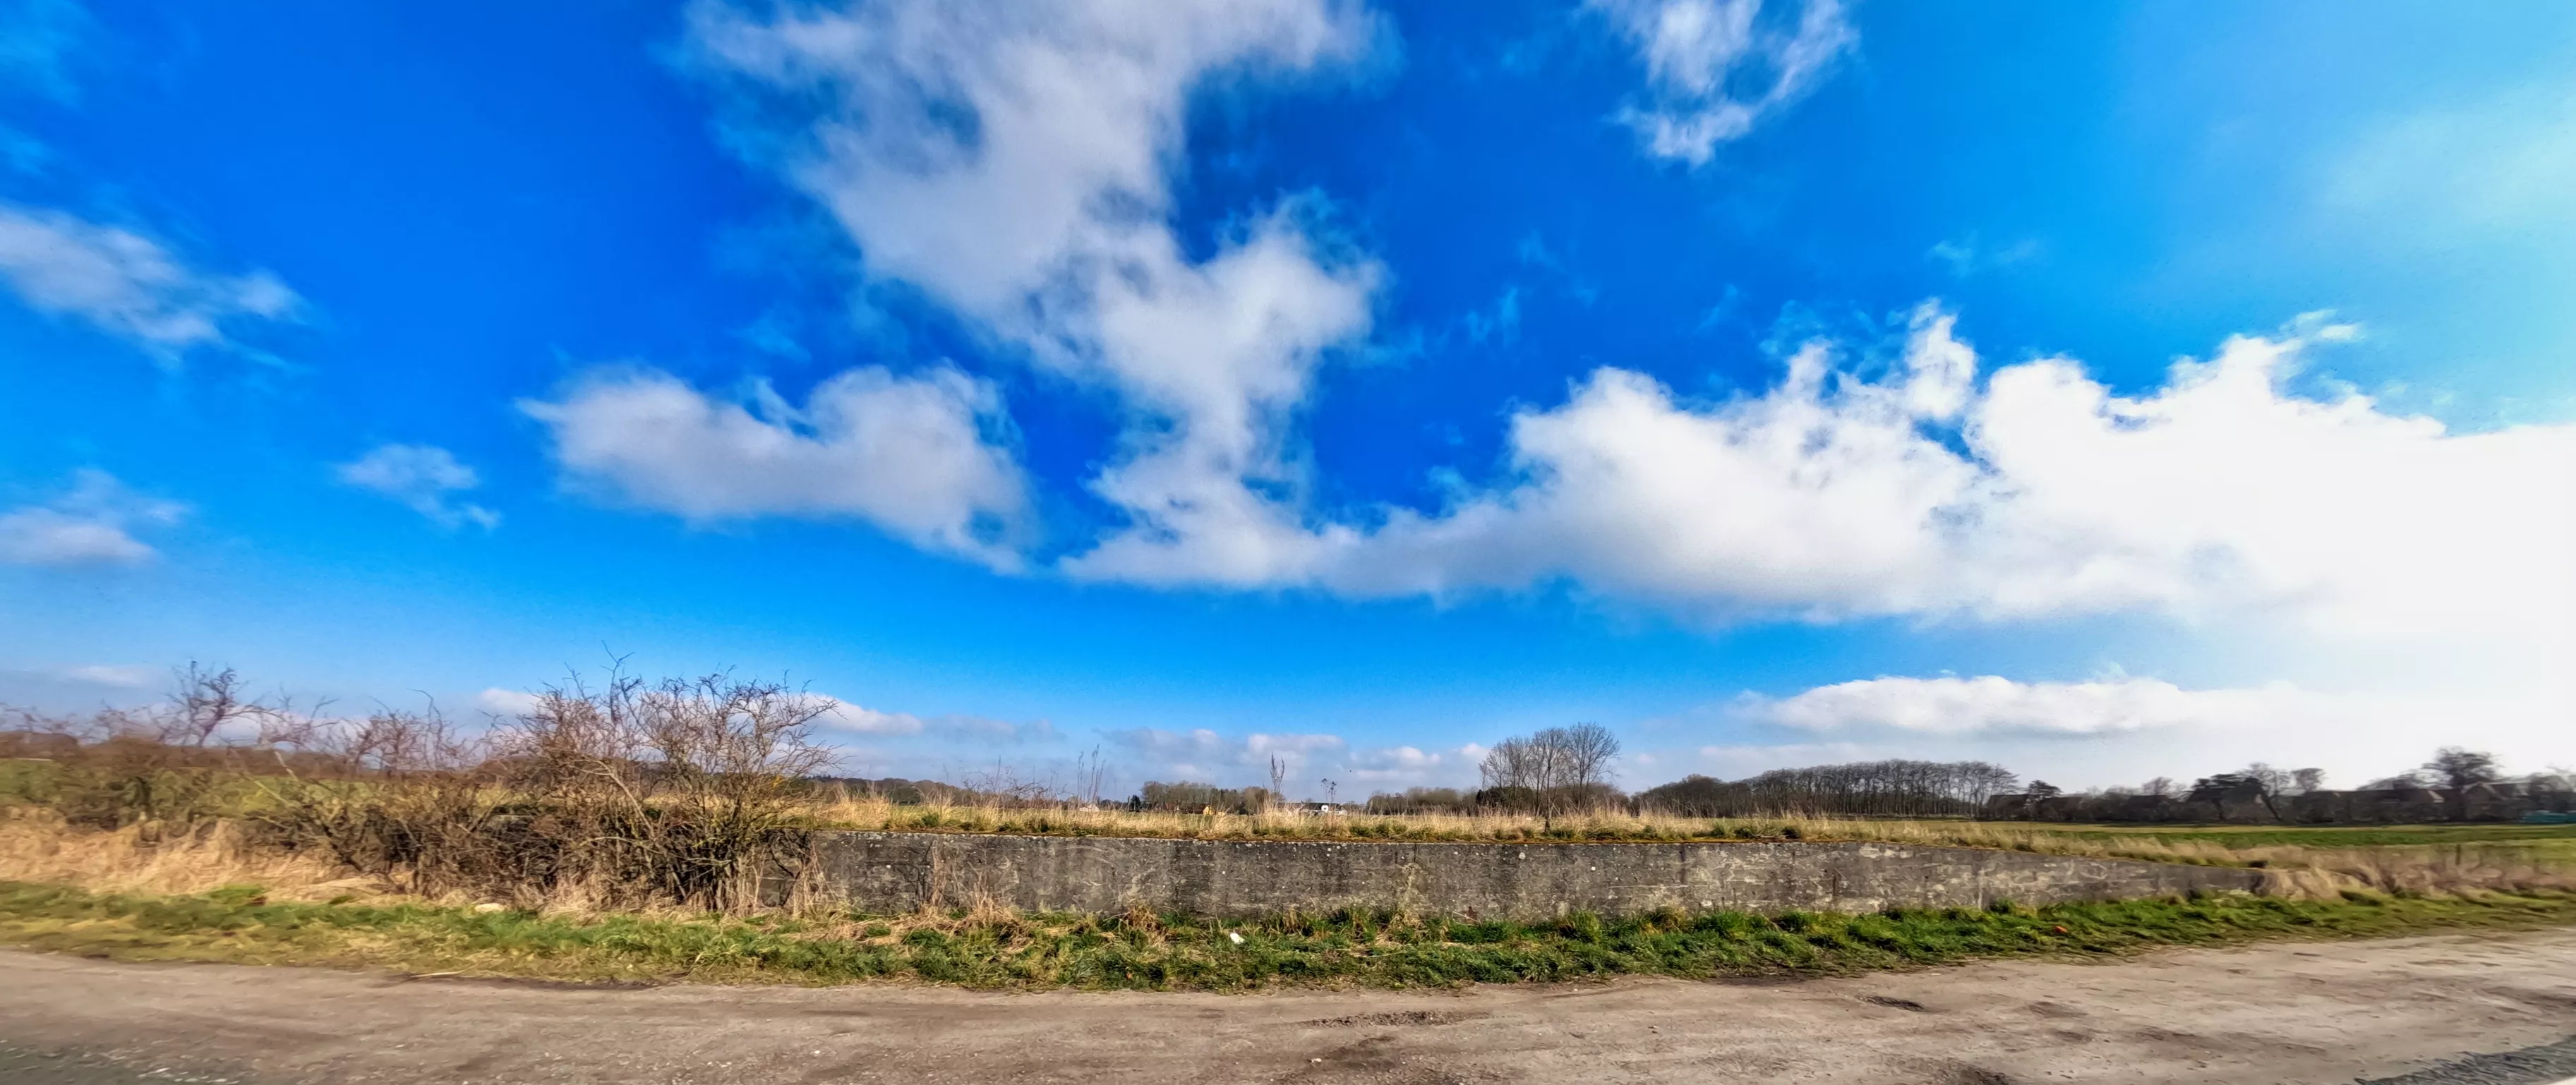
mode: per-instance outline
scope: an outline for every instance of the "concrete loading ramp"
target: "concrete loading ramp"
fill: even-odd
[[[823,880],[861,910],[886,913],[988,902],[1029,911],[1118,912],[1137,902],[1156,909],[1223,915],[1365,907],[1494,919],[1540,920],[1578,911],[1621,916],[1672,907],[1687,910],[1876,912],[1896,908],[1979,908],[2001,899],[2028,904],[2172,896],[2260,887],[2259,870],[1870,842],[1553,843],[1548,844],[1256,841],[832,831],[818,837]]]

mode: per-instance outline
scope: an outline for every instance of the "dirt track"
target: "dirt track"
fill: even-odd
[[[1626,981],[1598,986],[1490,987],[1455,993],[1313,991],[1263,995],[1003,994],[898,987],[573,989],[309,970],[202,965],[129,965],[0,950],[0,1070],[60,1082],[168,1081],[509,1083],[1164,1082],[1826,1082],[1967,1085],[2041,1081],[2343,1083],[2412,1071],[2457,1055],[2551,1044],[2576,1034],[2576,930],[2174,953],[2109,964],[2005,963],[1849,979],[1777,982]]]

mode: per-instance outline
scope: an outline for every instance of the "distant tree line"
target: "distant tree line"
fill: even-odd
[[[2357,791],[2398,791],[2418,789],[2458,790],[2482,784],[2514,784],[2533,794],[2576,791],[2576,774],[2564,768],[2549,768],[2517,778],[2503,772],[2494,754],[2446,745],[2416,769],[2366,781]],[[2240,769],[2196,778],[2186,786],[2161,775],[2137,786],[2116,786],[2088,790],[2085,794],[2115,797],[2141,795],[2204,801],[2231,794],[2253,794],[2264,798],[2291,797],[2325,790],[2325,773],[2318,768],[2279,769],[2260,761]],[[2038,799],[2066,794],[2063,789],[2035,780],[2025,792]]]
[[[1239,814],[1261,813],[1276,807],[1281,800],[1271,789],[1258,786],[1227,788],[1205,783],[1182,781],[1169,783],[1149,781],[1128,802],[1131,809],[1196,813],[1206,811]]]
[[[1733,782],[1696,774],[1640,793],[1634,803],[1640,810],[1698,817],[1752,816],[1756,815],[1935,816],[1973,814],[1990,797],[2018,787],[2018,776],[2005,768],[1981,761],[1937,762],[1898,759],[1772,770]]]

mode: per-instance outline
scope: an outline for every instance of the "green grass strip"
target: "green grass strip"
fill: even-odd
[[[2166,946],[2212,945],[2266,939],[2324,939],[2576,924],[2576,894],[2552,893],[2445,898],[2356,895],[2325,903],[2244,896],[1858,915],[1718,912],[1609,919],[1579,913],[1553,923],[1482,922],[1361,912],[1226,919],[1175,914],[1127,917],[1073,915],[760,917],[578,916],[396,904],[267,902],[253,886],[183,897],[100,894],[64,886],[0,881],[0,943],[117,959],[332,965],[570,980],[831,983],[902,980],[992,988],[1177,989],[1236,990],[1283,984],[1418,986],[1581,980],[1633,974],[1685,977],[1851,972],[2004,957],[2104,958]]]

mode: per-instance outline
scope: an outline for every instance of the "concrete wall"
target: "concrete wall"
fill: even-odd
[[[1792,909],[1867,912],[1899,907],[1980,907],[1999,899],[2031,904],[2256,889],[2261,875],[2251,870],[1874,843],[1615,843],[1559,844],[1351,843],[842,832],[819,837],[825,879],[864,911],[885,912],[972,904],[981,898],[1029,911],[1115,912],[1136,901],[1158,908],[1224,915],[1362,906],[1487,918],[1544,919],[1576,910],[1615,915],[1665,908],[1773,913]]]

